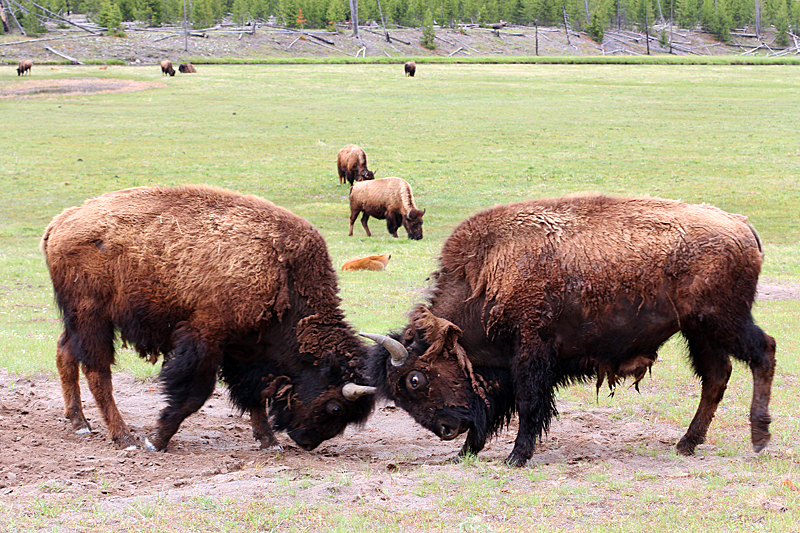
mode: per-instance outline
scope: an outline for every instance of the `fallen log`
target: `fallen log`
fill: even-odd
[[[77,59],[57,51],[48,46],[44,46],[45,50],[49,51],[52,53],[70,61],[72,64],[83,65],[85,64]]]

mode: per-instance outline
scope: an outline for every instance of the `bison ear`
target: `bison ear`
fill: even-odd
[[[415,329],[423,332],[426,342],[430,345],[428,349],[422,357],[425,358],[434,358],[439,356],[440,354],[446,356],[450,353],[454,352],[462,332],[460,328],[448,320],[435,316],[428,307],[420,304],[412,313],[412,320]]]

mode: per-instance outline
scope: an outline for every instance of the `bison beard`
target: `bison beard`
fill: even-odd
[[[307,221],[263,199],[202,186],[188,186],[171,189],[139,188],[105,194],[54,218],[41,240],[65,328],[57,344],[57,362],[65,404],[65,413],[77,434],[91,431],[82,409],[78,377],[81,367],[115,444],[123,449],[137,444],[117,409],[112,392],[111,367],[115,359],[115,334],[153,364],[161,355],[166,359],[160,375],[167,404],[160,415],[155,433],[146,440],[145,447],[163,451],[183,420],[200,408],[213,391],[219,375],[228,386],[231,400],[240,410],[250,412],[254,438],[266,449],[278,446],[266,413],[267,405],[279,429],[286,429],[290,437],[307,450],[342,432],[348,423],[363,422],[371,411],[374,399],[351,392],[365,350],[343,317],[334,271],[323,238]]]
[[[715,208],[649,198],[617,199],[598,195],[514,203],[483,211],[461,224],[445,242],[427,303],[412,310],[410,324],[390,342],[371,336],[383,344],[371,351],[369,372],[380,393],[408,411],[421,424],[446,440],[468,431],[461,454],[480,452],[488,438],[501,428],[516,411],[519,415],[519,431],[508,464],[524,466],[557,412],[554,393],[558,387],[596,377],[598,390],[605,380],[612,389],[628,376],[637,384],[655,361],[659,346],[679,331],[687,341],[691,363],[703,386],[696,415],[677,447],[680,453],[690,455],[705,436],[731,375],[730,355],[751,367],[754,385],[750,416],[753,450],[761,451],[770,439],[768,407],[775,364],[775,340],[753,323],[751,311],[763,256],[758,238],[743,216],[727,214]]]

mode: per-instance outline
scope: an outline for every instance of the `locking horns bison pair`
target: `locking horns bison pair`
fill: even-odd
[[[686,338],[693,368],[703,384],[699,408],[677,450],[689,455],[704,438],[731,374],[731,356],[750,365],[754,382],[750,419],[753,448],[759,452],[770,440],[768,407],[775,364],[775,341],[752,322],[751,310],[763,257],[760,241],[744,217],[710,207],[657,199],[584,196],[523,202],[484,210],[460,224],[445,242],[426,302],[412,310],[408,326],[390,336],[363,334],[379,343],[368,351],[344,319],[331,260],[322,237],[307,221],[261,198],[200,186],[137,188],[106,194],[56,216],[41,240],[65,327],[57,343],[57,360],[67,416],[78,433],[91,431],[82,411],[78,375],[81,367],[114,441],[120,448],[138,445],[116,407],[111,390],[111,369],[116,335],[152,362],[165,358],[161,376],[167,403],[144,447],[163,451],[183,420],[204,405],[220,375],[236,408],[250,413],[254,437],[266,448],[278,446],[272,428],[282,430],[307,451],[370,415],[376,393],[395,402],[443,440],[468,432],[460,454],[480,452],[487,440],[518,413],[519,431],[508,464],[524,466],[556,413],[555,388],[593,377],[613,388],[629,376],[637,385],[656,359],[658,347],[678,331]]]

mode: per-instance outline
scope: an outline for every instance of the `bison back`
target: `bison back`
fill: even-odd
[[[42,243],[59,303],[90,300],[107,311],[118,325],[131,313],[143,319],[155,313],[168,320],[202,320],[211,327],[234,330],[250,329],[273,316],[280,317],[289,305],[289,291],[294,290],[312,305],[338,305],[335,276],[326,246],[321,236],[307,221],[264,199],[202,186],[186,186],[175,188],[136,188],[106,194],[89,200],[82,206],[70,209],[55,217],[46,230]]]

